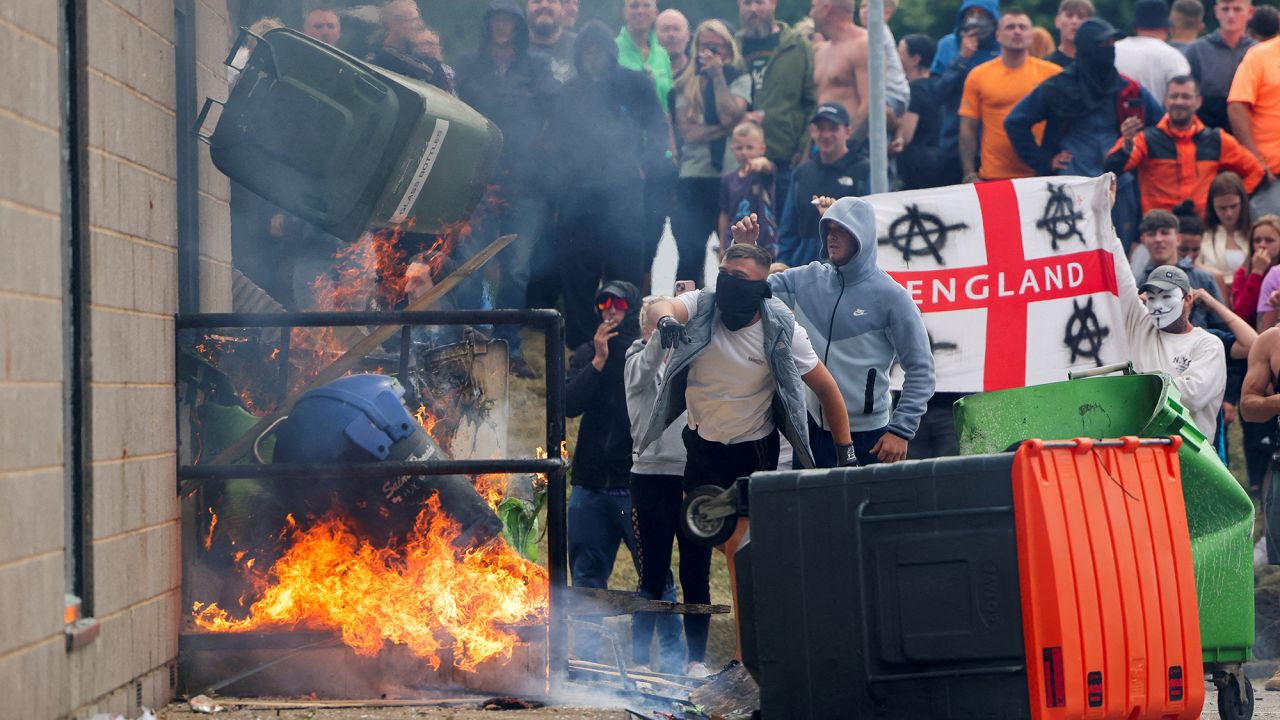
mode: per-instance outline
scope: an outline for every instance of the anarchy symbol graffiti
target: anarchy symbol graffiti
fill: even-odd
[[[965,223],[946,224],[935,214],[921,211],[917,205],[913,204],[905,207],[905,213],[890,224],[887,237],[879,238],[878,244],[891,246],[901,253],[903,261],[909,263],[913,257],[932,256],[939,265],[945,265],[940,252],[947,244],[948,233],[969,227]]]
[[[949,352],[958,350],[958,345],[953,342],[945,340],[936,340],[931,331],[927,331],[931,352],[936,355],[941,352]]]
[[[1084,218],[1083,214],[1076,210],[1073,199],[1067,192],[1065,185],[1056,185],[1048,184],[1050,194],[1042,218],[1036,222],[1036,227],[1049,233],[1053,250],[1059,250],[1059,243],[1075,238],[1087,245],[1087,242],[1077,223]]]
[[[1109,336],[1110,328],[1101,325],[1093,306],[1093,298],[1089,298],[1083,305],[1073,299],[1073,312],[1066,325],[1064,341],[1071,353],[1071,365],[1082,359],[1093,361],[1098,368],[1102,365],[1101,352],[1105,338]]]

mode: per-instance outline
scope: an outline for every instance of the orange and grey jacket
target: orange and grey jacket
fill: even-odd
[[[1228,133],[1218,128],[1208,128],[1195,116],[1187,128],[1181,130],[1171,129],[1167,115],[1154,126],[1145,129],[1134,138],[1133,149],[1126,152],[1123,138],[1117,141],[1106,158],[1104,170],[1118,174],[1137,168],[1144,214],[1153,209],[1171,209],[1185,199],[1193,199],[1198,213],[1203,213],[1210,184],[1220,171],[1231,170],[1243,177],[1247,192],[1252,192],[1263,179],[1264,169],[1255,157]]]

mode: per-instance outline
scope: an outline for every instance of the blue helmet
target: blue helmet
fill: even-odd
[[[390,460],[395,461],[424,457],[433,446],[426,432],[409,411],[402,400],[405,390],[395,378],[377,374],[359,374],[340,378],[304,394],[297,402],[286,419],[276,429],[273,463],[352,463]]]

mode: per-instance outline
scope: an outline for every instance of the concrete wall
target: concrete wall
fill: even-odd
[[[92,355],[93,613],[100,623],[100,637],[83,649],[68,652],[64,631],[65,513],[63,447],[75,429],[63,424],[63,281],[58,36],[59,1],[0,0],[0,57],[9,71],[0,89],[0,272],[0,614],[0,695],[4,717],[47,718],[110,712],[137,717],[140,705],[161,706],[172,696],[180,616],[179,505],[176,497],[173,320],[177,307],[177,180],[175,99],[174,10],[171,0],[88,0],[88,193],[92,278]],[[202,299],[205,310],[230,310],[230,248],[226,182],[201,155]],[[200,93],[226,97],[221,63],[230,41],[226,0],[197,0]]]

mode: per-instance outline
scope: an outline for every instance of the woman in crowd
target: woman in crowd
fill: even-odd
[[[693,61],[685,67],[672,90],[675,126],[683,142],[679,172],[677,204],[672,221],[672,231],[676,239],[679,255],[676,280],[694,280],[699,287],[703,285],[706,243],[711,233],[715,231],[719,215],[719,192],[721,175],[738,169],[727,138],[745,113],[752,94],[751,76],[743,72],[740,50],[727,25],[722,20],[707,20],[698,26],[694,35],[692,51]]]
[[[1227,278],[1234,279],[1238,269],[1244,265],[1249,253],[1247,236],[1251,223],[1248,195],[1241,177],[1234,172],[1226,171],[1219,174],[1211,183],[1205,208],[1204,224],[1206,230],[1199,264],[1218,270]]]

